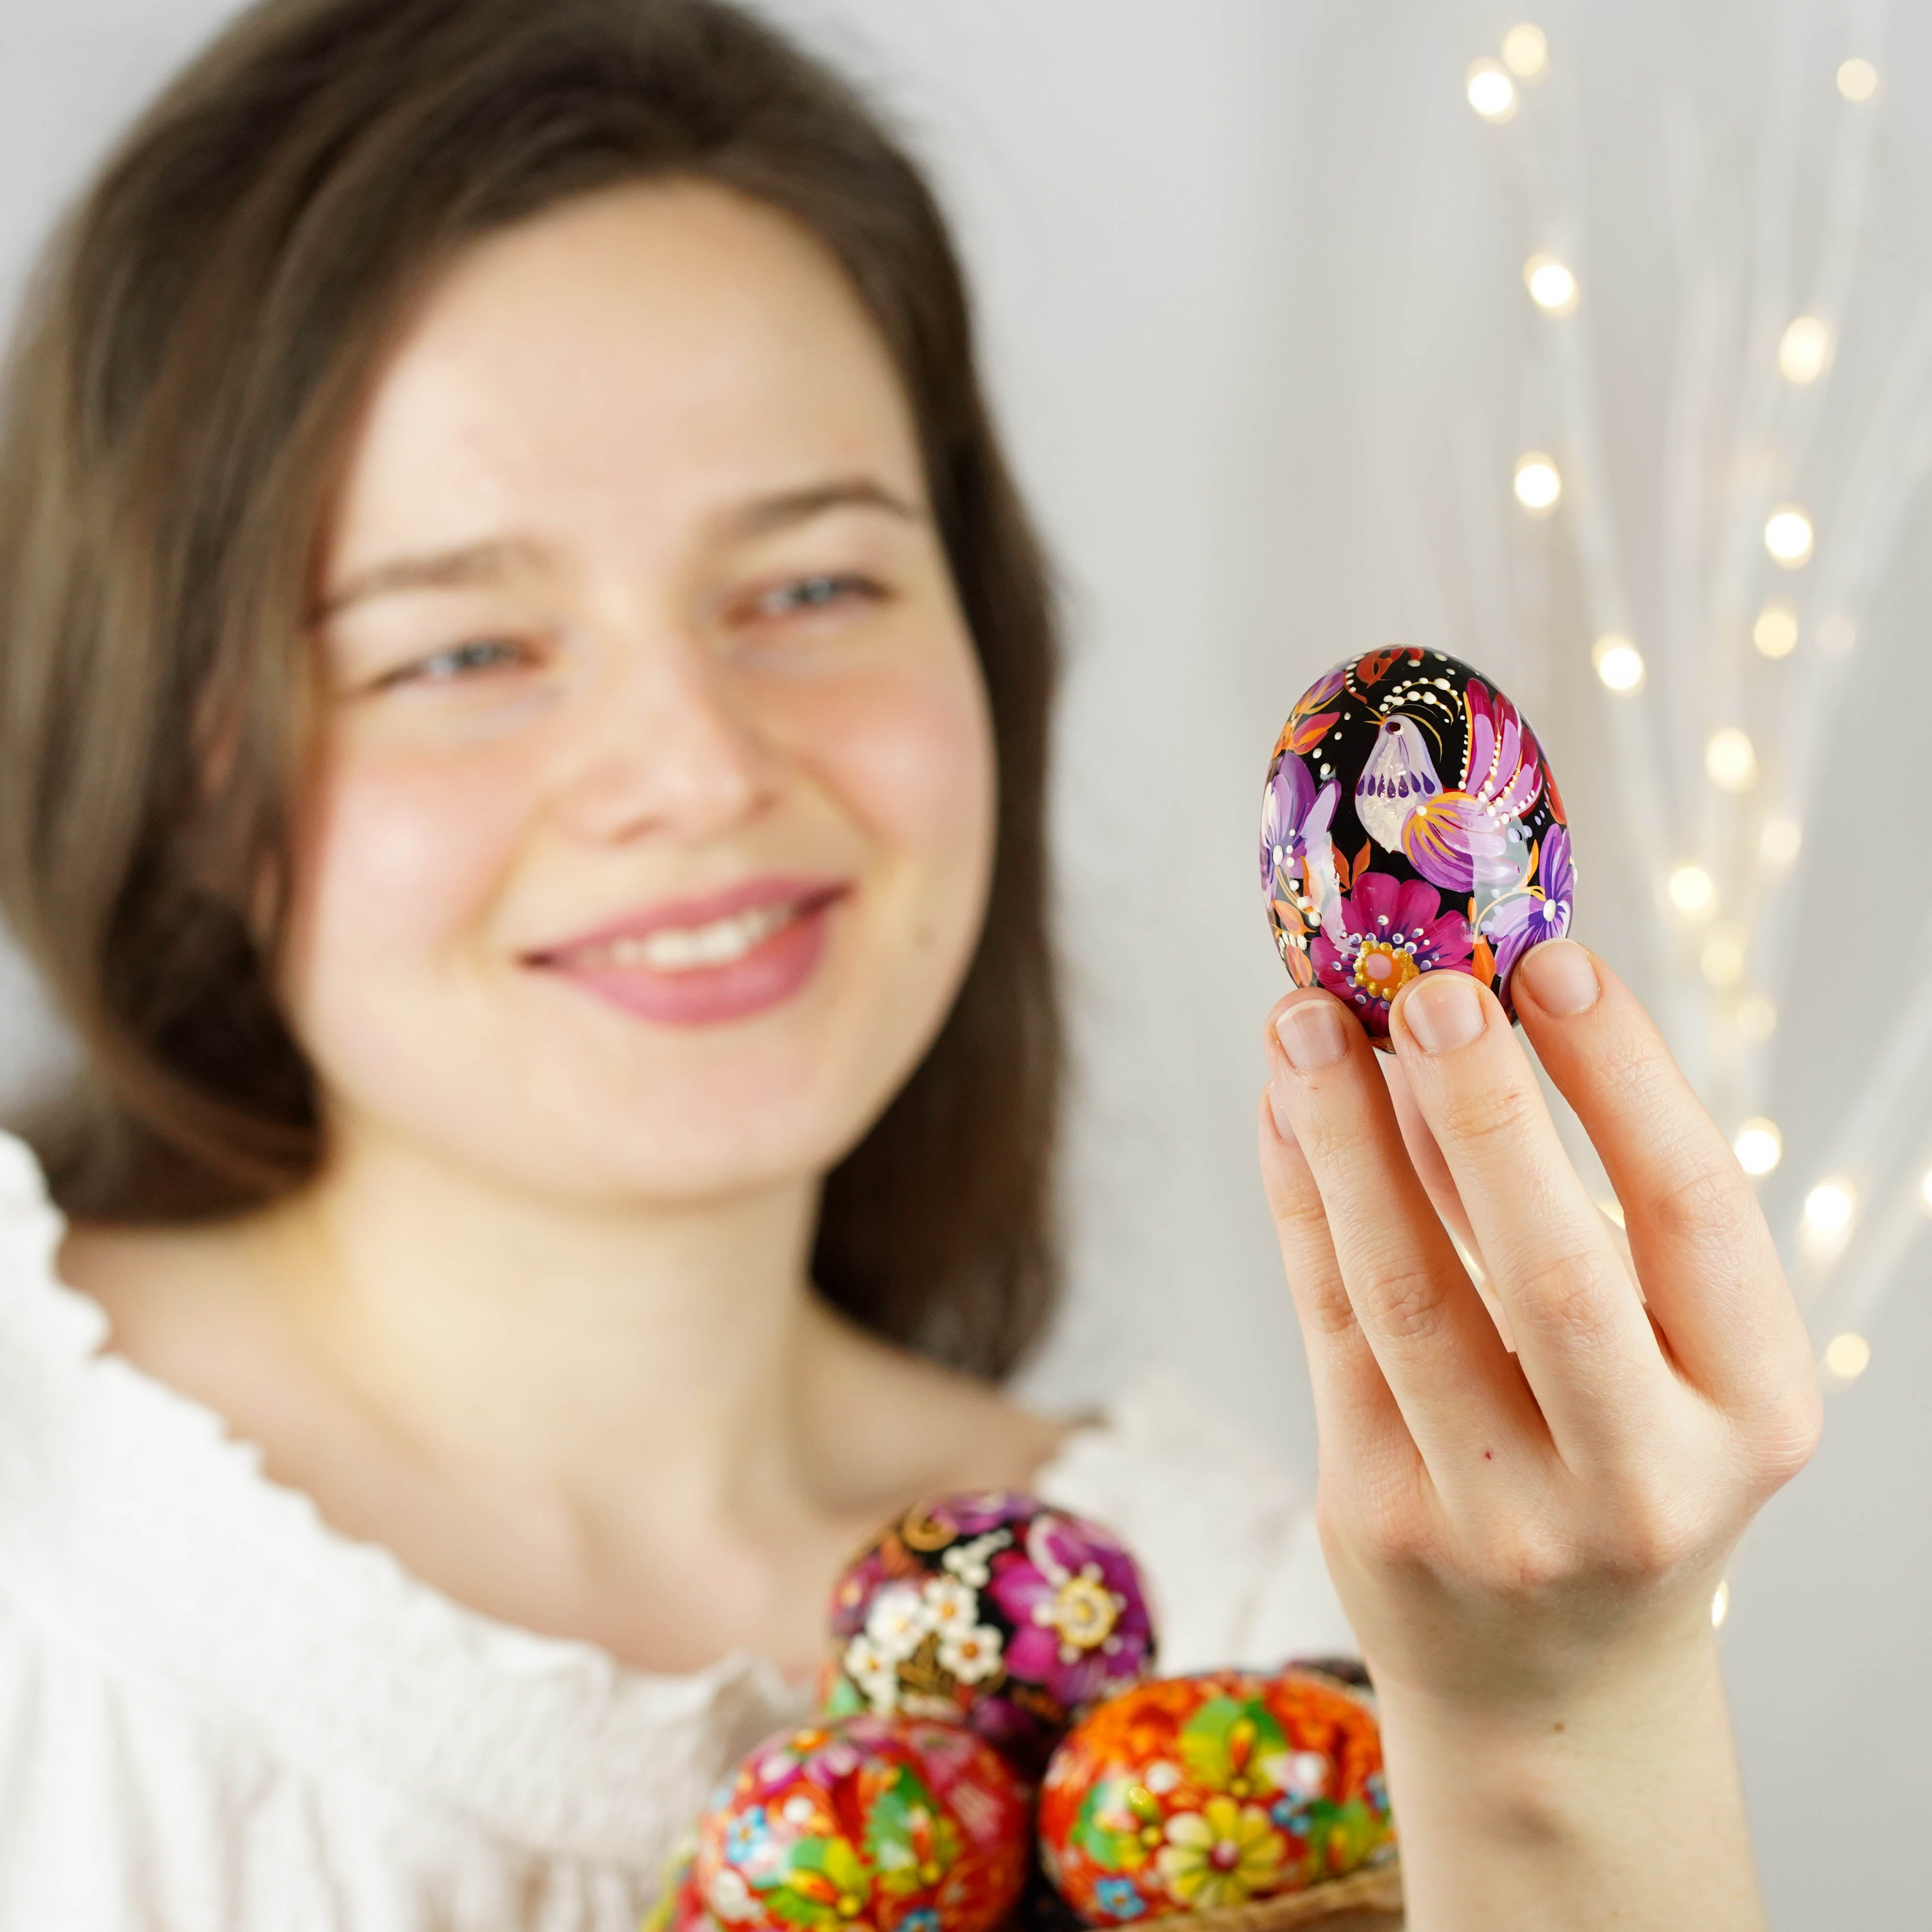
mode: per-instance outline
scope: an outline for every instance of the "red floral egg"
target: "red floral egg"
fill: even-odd
[[[860,1552],[838,1579],[830,1606],[833,1646],[823,1699],[829,1712],[897,1712],[968,1724],[1034,1776],[1079,1709],[1142,1678],[1152,1664],[1156,1643],[1144,1586],[1136,1564],[1118,1541],[1096,1525],[1018,1493],[996,1491],[953,1495],[909,1510]]]
[[[728,1932],[989,1932],[1010,1914],[1024,1882],[1030,1849],[1029,1792],[998,1753],[962,1726],[860,1714],[769,1738],[742,1759],[700,1823],[692,1874],[671,1906],[671,1922],[688,1925],[700,1910]]]
[[[1260,843],[1261,881],[1278,951],[1297,986],[1324,985],[1355,1012],[1372,1040],[1386,1046],[1390,1004],[1402,985],[1422,974],[1450,970],[1471,974],[1489,985],[1513,1016],[1509,987],[1516,962],[1532,945],[1568,932],[1573,912],[1574,874],[1566,814],[1545,753],[1513,701],[1467,665],[1440,652],[1393,646],[1334,667],[1298,700],[1276,742],[1264,790]]]
[[[1102,1703],[1072,1729],[1054,1754],[1046,1774],[1038,1820],[1041,1861],[1058,1892],[1089,1924],[1106,1924],[1187,1910],[1212,1910],[1312,1886],[1394,1856],[1377,1724],[1367,1697],[1319,1672],[1292,1668],[1272,1676],[1231,1671],[1150,1682]]]

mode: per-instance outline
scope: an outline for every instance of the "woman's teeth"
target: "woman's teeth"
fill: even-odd
[[[742,958],[796,916],[800,908],[794,902],[760,906],[693,928],[663,928],[641,936],[615,940],[581,956],[586,964],[628,968],[641,967],[660,973],[678,973],[718,967]]]

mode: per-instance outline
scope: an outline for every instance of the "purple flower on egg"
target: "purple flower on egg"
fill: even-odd
[[[1153,1635],[1133,1562],[1118,1545],[1094,1536],[1075,1518],[1044,1514],[1033,1520],[1024,1540],[1024,1554],[1001,1566],[992,1577],[991,1595],[1013,1628],[1006,1652],[1007,1669],[1016,1676],[1041,1686],[1070,1711],[1140,1676],[1150,1658]]]
[[[1439,892],[1425,883],[1366,870],[1356,874],[1351,892],[1338,898],[1310,946],[1316,971],[1322,983],[1352,1007],[1372,1036],[1386,1037],[1390,1004],[1402,986],[1422,972],[1466,967],[1472,958],[1474,938],[1462,910],[1442,910]]]
[[[1521,956],[1537,944],[1563,935],[1568,929],[1573,904],[1574,872],[1568,828],[1554,824],[1545,836],[1539,853],[1536,884],[1498,902],[1483,918],[1484,933],[1495,947],[1497,979],[1507,1001],[1509,981]]]

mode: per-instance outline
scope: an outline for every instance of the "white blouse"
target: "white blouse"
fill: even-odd
[[[763,1735],[803,1714],[803,1698],[763,1658],[740,1652],[689,1675],[632,1671],[592,1644],[528,1633],[469,1610],[412,1576],[387,1551],[332,1531],[305,1496],[266,1478],[257,1448],[229,1437],[220,1417],[107,1352],[104,1312],[55,1277],[62,1224],[28,1149],[0,1134],[0,1928],[81,1932],[633,1932],[658,1890],[667,1852],[728,1765]],[[1076,1431],[1035,1486],[1044,1498],[1110,1526],[1142,1561],[1155,1598],[1164,1668],[1183,1670],[1354,1648],[1323,1566],[1305,1496],[1274,1460],[1168,1377],[1150,1378],[1096,1424]]]

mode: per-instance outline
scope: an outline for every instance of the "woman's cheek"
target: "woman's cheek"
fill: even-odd
[[[493,760],[358,759],[352,754],[337,758],[321,778],[310,832],[300,844],[290,956],[292,998],[338,980],[343,970],[435,971],[466,939],[487,935],[490,909],[514,857],[525,814],[514,779]]]
[[[898,857],[914,860],[944,860],[945,872],[964,874],[959,880],[976,898],[992,857],[995,756],[990,717],[976,670],[966,676],[914,670],[882,673],[844,690],[820,694],[796,736],[801,755],[810,760],[872,834]]]

